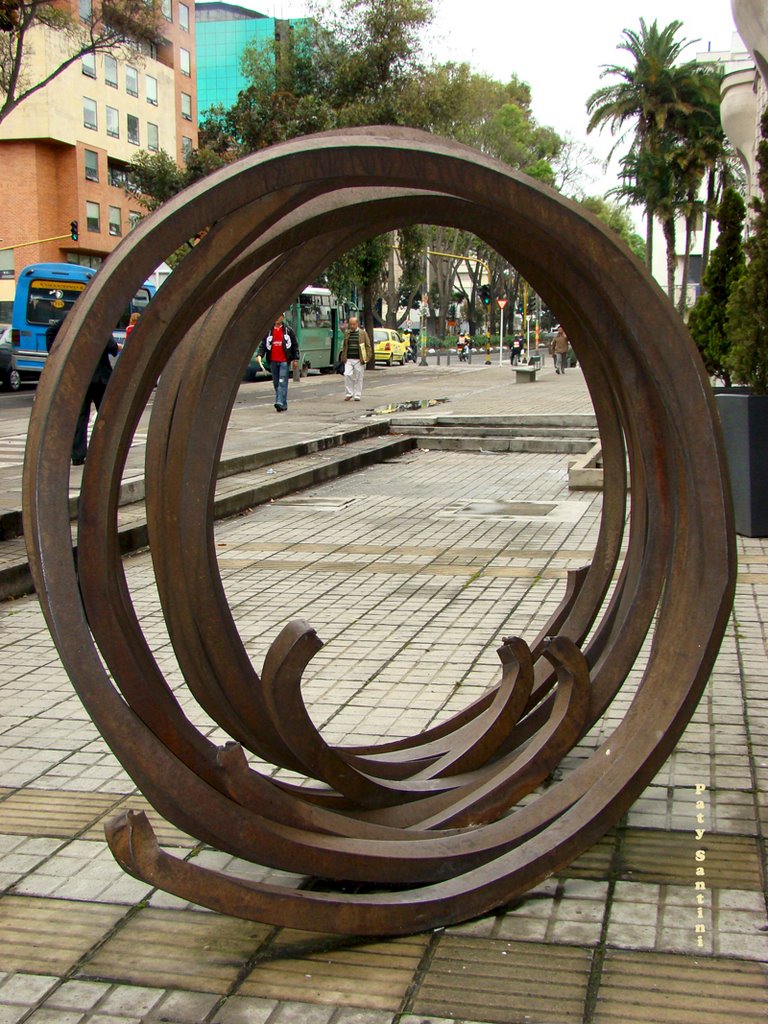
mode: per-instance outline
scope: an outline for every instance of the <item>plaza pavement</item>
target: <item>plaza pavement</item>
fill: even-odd
[[[103,842],[103,822],[125,806],[146,807],[72,692],[33,595],[0,606],[0,1024],[162,1021],[273,1024],[517,1024],[673,1024],[763,1021],[768,1014],[768,929],[765,864],[768,776],[768,543],[740,538],[737,599],[712,679],[677,749],[621,824],[566,870],[507,907],[463,925],[405,938],[370,941],[268,927],[202,911],[124,875]],[[326,644],[306,671],[304,691],[314,718],[332,743],[360,743],[412,734],[468,703],[498,678],[497,643],[510,632],[531,640],[561,597],[566,571],[589,560],[600,518],[600,494],[568,491],[566,455],[433,451],[421,449],[216,524],[217,555],[233,615],[256,668],[287,618],[307,617]],[[242,389],[227,444],[231,452],[273,445],[278,419],[282,437],[307,438],[357,425],[369,407],[447,396],[446,411],[483,414],[590,411],[589,399],[579,370],[558,379],[548,366],[533,385],[513,385],[507,368],[475,366],[386,370],[368,377],[363,409],[351,408],[319,378],[292,385],[289,414],[277,418],[259,384]],[[146,552],[126,560],[130,591],[158,661],[190,717],[208,734],[223,739],[185,692],[164,628]],[[162,843],[176,855],[254,878],[299,882],[208,849],[151,814]],[[472,515],[466,504],[477,498],[555,503],[560,517]],[[588,753],[610,733],[631,699],[623,694],[572,756]],[[694,890],[696,849],[706,849],[708,897],[698,916]],[[696,786],[703,787],[706,836],[696,842]],[[10,456],[0,468],[6,500],[20,471]],[[140,475],[140,450],[128,469]]]

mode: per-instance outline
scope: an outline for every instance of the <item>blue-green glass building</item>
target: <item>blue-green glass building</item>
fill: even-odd
[[[197,2],[195,6],[198,107],[201,115],[214,104],[233,105],[239,93],[247,83],[241,72],[241,57],[248,44],[267,45],[285,28],[304,24],[304,19],[278,20],[237,5],[224,2]]]

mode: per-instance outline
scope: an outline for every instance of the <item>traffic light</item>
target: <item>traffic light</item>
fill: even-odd
[[[70,223],[70,236],[73,241],[78,241],[78,224],[77,220],[72,220]]]
[[[485,284],[480,287],[480,295],[481,301],[483,305],[489,305],[491,301],[490,289],[489,285]]]

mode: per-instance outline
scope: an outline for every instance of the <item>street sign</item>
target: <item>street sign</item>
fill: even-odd
[[[508,303],[508,300],[499,298],[498,300],[497,298],[497,303],[500,309],[504,309]]]

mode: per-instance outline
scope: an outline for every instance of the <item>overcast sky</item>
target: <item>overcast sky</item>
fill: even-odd
[[[625,63],[626,54],[616,49],[624,28],[638,29],[641,16],[650,24],[655,18],[661,27],[676,19],[683,22],[682,37],[696,42],[683,55],[691,60],[699,50],[730,50],[735,29],[729,0],[581,0],[435,0],[437,19],[424,40],[426,48],[438,61],[467,60],[477,69],[506,82],[513,72],[531,85],[533,114],[538,121],[589,145],[601,159],[606,156],[613,142],[608,131],[587,137],[585,104],[589,95],[602,84],[600,73],[602,64]],[[253,9],[283,17],[302,16],[308,11],[304,0],[232,0]],[[598,167],[592,192],[601,193],[615,184],[615,169],[603,177]]]

